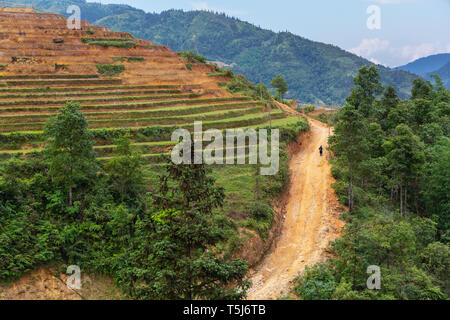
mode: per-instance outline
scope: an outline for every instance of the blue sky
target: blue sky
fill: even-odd
[[[89,2],[114,3],[125,3],[149,12],[160,12],[171,8],[189,10],[210,10],[223,12],[249,22],[274,31],[288,31],[312,40],[333,44],[378,63],[392,67],[404,64],[421,57],[437,53],[450,52],[450,0],[279,0],[275,1],[253,0],[111,0],[97,0]],[[380,29],[368,29],[367,20],[373,15],[367,13],[368,6],[377,5],[380,11]]]

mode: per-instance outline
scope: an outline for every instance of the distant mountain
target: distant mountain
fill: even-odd
[[[289,87],[288,98],[294,98],[306,103],[333,104],[343,104],[353,85],[353,78],[361,66],[373,64],[367,60],[345,51],[335,46],[311,41],[288,32],[275,33],[225,15],[202,11],[192,11],[170,10],[157,14],[147,13],[127,5],[102,5],[98,3],[89,3],[84,0],[23,0],[23,2],[31,3],[45,12],[49,11],[69,16],[66,12],[68,5],[75,4],[80,6],[83,20],[87,20],[93,24],[110,27],[113,31],[123,31],[132,33],[136,37],[151,40],[159,44],[167,45],[174,51],[193,50],[205,56],[212,61],[219,61],[233,66],[233,72],[242,73],[253,82],[264,82],[267,86],[273,77],[280,73],[287,80]],[[378,66],[383,84],[392,84],[403,98],[409,96],[412,80],[417,76],[401,70],[392,70],[382,66]]]
[[[441,54],[438,54],[425,57],[414,61],[403,66],[398,67],[394,69],[408,71],[420,75],[424,75],[436,71],[441,68],[449,62],[450,62],[450,53],[445,53]]]
[[[438,75],[442,80],[447,89],[450,89],[450,62],[444,65],[444,66],[437,70],[426,74],[425,78],[430,79],[431,79],[431,75],[434,74]]]

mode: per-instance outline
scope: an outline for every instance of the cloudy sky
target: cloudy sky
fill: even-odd
[[[374,62],[393,67],[404,64],[424,56],[439,53],[450,52],[450,0],[288,0],[267,1],[263,0],[103,0],[95,0],[90,2],[113,3],[125,3],[149,12],[160,12],[168,9],[201,10],[211,10],[223,12],[273,31],[288,31],[312,40],[333,44],[369,59]]]

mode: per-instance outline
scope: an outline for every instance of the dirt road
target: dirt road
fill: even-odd
[[[331,167],[327,160],[326,146],[330,130],[327,126],[315,120],[309,119],[311,127],[310,137],[306,137],[300,150],[292,158],[290,163],[291,177],[291,183],[285,219],[282,228],[281,234],[272,249],[254,272],[251,278],[253,285],[248,294],[248,299],[252,300],[263,299],[275,299],[289,293],[292,286],[291,281],[308,265],[312,265],[325,259],[324,250],[330,241],[336,239],[344,223],[339,219],[340,211],[338,202],[331,185],[333,179],[330,172]],[[324,148],[324,156],[320,157],[318,150],[321,144]]]

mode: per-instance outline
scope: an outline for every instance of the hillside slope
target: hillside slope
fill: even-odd
[[[128,248],[138,242],[137,238],[117,242],[121,248],[112,250],[107,239],[111,233],[110,222],[114,220],[112,206],[126,206],[122,196],[115,198],[105,180],[110,164],[120,158],[117,138],[124,137],[136,153],[137,167],[130,168],[143,179],[137,182],[142,193],[130,195],[130,216],[141,214],[149,195],[160,193],[161,178],[166,172],[163,156],[170,154],[176,142],[171,140],[173,130],[180,127],[192,130],[194,121],[202,121],[203,129],[251,128],[280,128],[280,169],[277,175],[260,177],[255,174],[255,166],[250,164],[220,165],[211,167],[211,174],[224,190],[224,203],[217,215],[224,218],[222,249],[230,256],[249,243],[248,237],[261,239],[272,222],[272,203],[274,195],[279,194],[287,180],[287,157],[283,151],[286,144],[300,132],[308,129],[307,121],[297,116],[291,117],[271,103],[269,95],[264,102],[259,94],[245,94],[250,85],[243,77],[233,77],[243,86],[242,91],[231,93],[224,88],[231,79],[198,58],[181,57],[167,47],[156,45],[149,41],[136,39],[128,33],[111,31],[105,27],[95,27],[83,21],[80,30],[68,30],[66,20],[58,14],[36,13],[29,9],[0,8],[0,203],[14,203],[6,209],[0,206],[0,234],[4,245],[0,246],[0,293],[7,281],[21,278],[25,272],[43,266],[58,267],[61,262],[73,261],[82,266],[92,266],[93,272],[105,273],[103,261],[120,276],[121,269],[116,267],[123,256],[117,252],[129,252]],[[72,207],[64,186],[53,180],[47,169],[50,164],[46,147],[54,141],[44,133],[52,116],[58,118],[69,108],[74,108],[89,132],[86,139],[97,159],[93,163],[96,173],[83,179],[90,182],[77,184],[74,200],[81,205],[73,216],[64,214]],[[53,286],[55,279],[42,280],[28,292],[23,289],[24,278],[7,293],[7,298],[28,298],[49,297],[39,290],[49,286],[59,299],[64,294],[58,286]],[[251,142],[244,146],[222,146],[226,160],[242,158],[236,151],[249,150]],[[257,193],[258,201],[265,204],[269,214],[255,221],[251,211]],[[51,199],[41,195],[47,192],[61,195],[61,205],[51,214],[48,204]],[[88,223],[90,236],[81,238],[65,231],[73,227],[81,231]],[[45,182],[40,180],[47,190],[26,186],[26,181],[44,176]],[[54,238],[46,231],[58,233],[54,245],[48,245],[45,239]],[[258,231],[252,234],[240,233],[243,228]],[[132,227],[136,231],[140,223],[137,218]],[[24,172],[15,166],[31,168]],[[34,199],[25,205],[21,200],[26,199]],[[122,285],[132,289],[131,281]],[[13,186],[14,192],[3,192]],[[44,224],[51,229],[40,229]],[[137,259],[135,264],[140,264],[143,259]],[[64,107],[68,101],[75,103]],[[101,200],[100,206],[93,198]],[[98,236],[101,228],[104,235]],[[261,257],[265,252],[257,251]],[[258,191],[264,185],[264,192]]]
[[[442,80],[447,89],[450,89],[450,61],[443,66],[439,69],[432,72],[427,73],[425,76],[425,78],[430,79],[433,74],[438,75]]]
[[[70,1],[66,0],[25,0],[40,8],[64,14],[69,4],[78,4],[82,10],[83,18],[94,24],[107,26],[114,30],[127,31],[138,37],[150,40],[168,46],[174,51],[195,50],[210,60],[233,64],[233,71],[244,74],[249,80],[269,84],[271,79],[278,74],[282,74],[288,82],[290,89],[286,97],[294,98],[306,103],[343,104],[353,85],[353,78],[361,66],[373,64],[367,60],[345,51],[335,46],[314,42],[287,32],[277,33],[259,28],[251,24],[220,14],[202,11],[188,11],[172,10],[156,14],[149,13],[124,5],[102,5],[95,3],[87,3],[83,0]],[[384,84],[391,84],[395,86],[402,97],[408,96],[412,81],[416,76],[400,70],[393,71],[382,66],[378,66]]]
[[[418,59],[403,66],[400,66],[394,69],[401,70],[411,72],[416,74],[421,75],[429,73],[436,71],[441,68],[450,61],[450,53],[444,53],[442,54],[438,54]]]
[[[69,100],[79,103],[89,122],[89,128],[95,131],[97,141],[96,152],[102,158],[110,156],[114,150],[113,140],[118,133],[128,129],[134,133],[133,146],[142,151],[146,158],[157,158],[168,151],[173,144],[168,138],[174,126],[193,127],[194,119],[205,121],[204,127],[222,128],[262,124],[272,119],[284,118],[285,114],[279,110],[274,110],[269,114],[261,103],[240,95],[233,95],[217,85],[227,78],[207,75],[215,71],[209,64],[190,63],[166,47],[154,45],[149,41],[137,39],[125,32],[113,32],[104,27],[94,27],[83,21],[81,30],[69,30],[63,17],[59,15],[36,13],[0,8],[0,158],[18,154],[40,153],[43,146],[43,130],[48,119],[53,115]],[[159,127],[153,131],[148,127]]]
[[[406,65],[399,67],[395,69],[407,71],[415,73],[428,80],[432,80],[431,75],[435,74],[439,76],[442,80],[445,86],[450,90],[450,53],[443,53],[422,58],[414,61]]]

